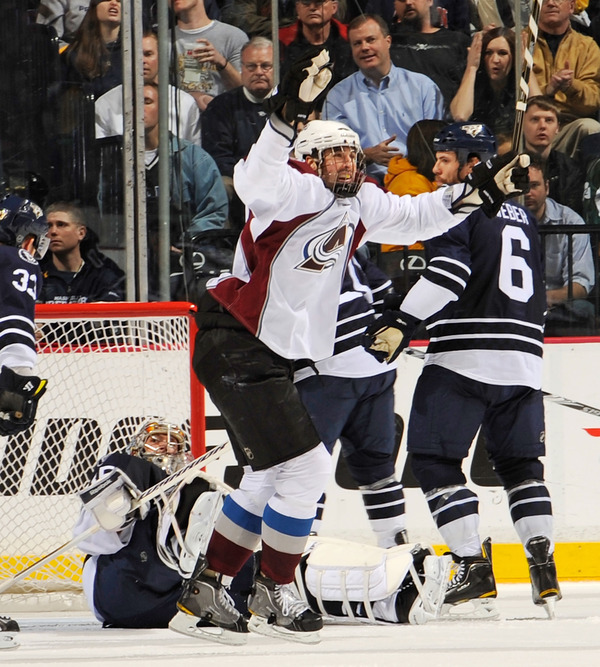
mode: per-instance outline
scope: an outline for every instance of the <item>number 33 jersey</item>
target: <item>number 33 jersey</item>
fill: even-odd
[[[538,390],[541,386],[544,322],[546,301],[541,244],[535,219],[516,203],[506,202],[497,217],[490,219],[480,211],[475,212],[459,225],[442,235],[427,242],[428,264],[426,271],[404,300],[402,310],[425,321],[429,342],[425,364],[439,365],[472,379],[495,385],[525,385]]]
[[[0,245],[0,366],[6,365],[12,368],[22,366],[33,368],[35,361],[35,351],[34,318],[35,302],[41,288],[42,276],[38,263],[26,250],[10,246]]]

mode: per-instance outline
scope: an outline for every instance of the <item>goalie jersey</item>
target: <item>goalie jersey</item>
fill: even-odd
[[[426,244],[429,259],[426,271],[404,299],[401,310],[424,321],[429,338],[425,363],[438,365],[477,381],[498,385],[524,385],[538,390],[541,386],[544,320],[546,304],[541,245],[535,219],[524,209],[511,201],[503,204],[497,217],[490,219],[478,210],[456,227]]]
[[[42,276],[38,262],[24,249],[0,244],[0,283],[2,287],[0,291],[0,366],[33,368],[36,360],[34,318],[35,302],[41,288]]]

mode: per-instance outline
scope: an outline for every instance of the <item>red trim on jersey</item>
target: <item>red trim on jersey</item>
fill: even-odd
[[[274,221],[255,241],[252,237],[249,222],[244,227],[240,237],[240,241],[246,263],[252,279],[247,282],[233,276],[222,281],[211,290],[211,295],[219,302],[241,323],[252,333],[256,335],[259,328],[264,306],[269,292],[271,265],[280,249],[285,243],[287,238],[300,226],[320,212],[314,211],[285,222]]]

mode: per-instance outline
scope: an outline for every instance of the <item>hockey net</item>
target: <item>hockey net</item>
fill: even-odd
[[[204,452],[204,414],[203,391],[191,370],[191,356],[195,330],[191,303],[104,303],[37,306],[36,313],[38,348],[37,375],[48,379],[48,390],[40,402],[34,426],[26,432],[10,437],[0,437],[0,584],[69,540],[81,507],[77,492],[88,484],[96,463],[109,452],[124,451],[141,423],[149,417],[162,417],[181,426],[191,439],[193,454]],[[0,611],[14,608],[49,609],[80,608],[83,603],[81,579],[82,554],[76,550],[64,553],[0,595]]]

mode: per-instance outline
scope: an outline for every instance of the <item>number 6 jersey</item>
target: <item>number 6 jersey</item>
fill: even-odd
[[[425,363],[438,365],[475,380],[496,385],[523,385],[537,389],[541,388],[544,321],[546,301],[541,245],[535,219],[521,207],[511,202],[503,205],[497,217],[490,219],[480,211],[474,212],[463,222],[441,236],[427,242],[428,266],[424,274],[407,295],[401,307],[403,311],[425,321],[429,342]]]

